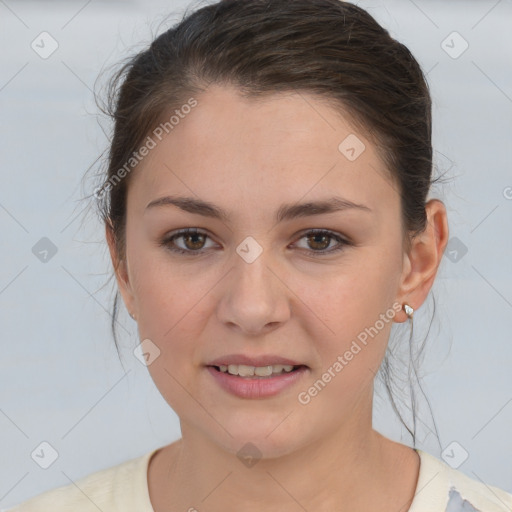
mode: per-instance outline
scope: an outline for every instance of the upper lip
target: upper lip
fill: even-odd
[[[207,363],[207,366],[215,366],[235,364],[240,364],[258,367],[276,365],[307,366],[302,363],[281,356],[268,354],[267,355],[253,356],[251,357],[244,354],[229,354],[231,355],[222,356]]]

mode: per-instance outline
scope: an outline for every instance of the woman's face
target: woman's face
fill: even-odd
[[[409,264],[402,243],[400,198],[371,142],[326,104],[307,94],[282,94],[258,101],[242,99],[234,89],[215,86],[196,98],[198,104],[160,141],[153,136],[157,144],[132,173],[127,200],[126,255],[126,281],[120,283],[124,301],[137,318],[143,349],[149,353],[148,369],[161,394],[180,418],[183,435],[200,435],[233,454],[251,441],[266,458],[280,455],[339,432],[371,427],[373,380],[382,359],[399,304],[400,284]],[[307,368],[297,373],[249,381],[247,377],[222,375],[208,365],[232,355],[243,355],[267,363],[281,357]],[[171,239],[172,235],[183,229],[197,229],[199,233]],[[352,202],[363,206],[337,209],[334,200]],[[319,202],[335,206],[330,212],[311,206]],[[220,384],[229,381],[238,389],[237,395]],[[162,198],[182,198],[182,208]],[[275,383],[288,379],[288,384],[278,391]],[[225,213],[225,219],[211,215],[217,209]],[[267,394],[255,396],[264,388]],[[315,229],[330,233],[311,233]]]

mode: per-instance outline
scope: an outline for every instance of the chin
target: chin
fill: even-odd
[[[259,459],[272,459],[284,456],[293,452],[307,442],[303,438],[304,432],[296,432],[288,426],[284,425],[282,416],[278,421],[264,421],[254,419],[242,426],[238,421],[236,425],[229,422],[224,424],[231,436],[224,431],[220,438],[213,439],[222,449],[242,459],[245,457]]]

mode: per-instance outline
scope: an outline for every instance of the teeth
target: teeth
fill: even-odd
[[[291,372],[295,368],[291,365],[272,365],[260,367],[254,367],[254,366],[230,364],[231,365],[220,365],[219,368],[221,372],[228,373],[232,375],[238,375],[242,377],[249,377],[253,376],[262,377],[267,377],[273,374],[280,374],[283,372]]]

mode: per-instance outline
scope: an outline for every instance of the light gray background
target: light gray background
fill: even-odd
[[[125,328],[123,366],[119,362],[109,330],[112,282],[105,287],[111,269],[102,228],[92,213],[84,215],[81,182],[84,173],[108,144],[98,122],[91,90],[100,70],[148,44],[154,35],[170,25],[158,25],[170,11],[179,17],[189,1],[29,1],[0,0],[0,31],[2,63],[0,70],[1,146],[0,230],[1,234],[0,303],[2,350],[0,377],[0,507],[8,507],[45,490],[67,484],[90,473],[140,455],[180,437],[178,419],[155,388],[146,369],[132,354],[137,335],[135,323],[124,313],[119,320]],[[434,143],[438,171],[447,171],[451,181],[433,190],[432,196],[441,198],[447,205],[452,238],[451,259],[444,256],[434,289],[437,306],[423,365],[424,383],[443,445],[456,459],[466,450],[469,456],[458,468],[470,476],[512,492],[512,269],[512,92],[510,63],[512,59],[512,4],[509,0],[453,1],[372,0],[358,2],[402,42],[408,46],[428,74],[434,105]],[[377,397],[375,405],[375,427],[391,438],[410,444],[386,403]],[[421,413],[418,446],[440,457],[441,451],[428,429],[432,428],[426,408]],[[54,464],[44,471],[32,460],[31,453],[45,440],[60,453]],[[60,46],[48,59],[41,59],[30,46],[42,31],[48,31]],[[445,53],[441,43],[455,30],[470,44],[467,50],[456,59]],[[430,299],[415,313],[415,331],[419,339],[426,334],[432,309]],[[42,237],[48,237],[59,251],[44,264],[31,250]],[[446,41],[457,51],[462,46],[452,37]]]

